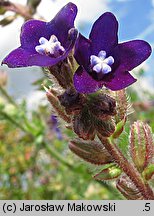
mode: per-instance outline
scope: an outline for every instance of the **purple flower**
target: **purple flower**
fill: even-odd
[[[150,45],[146,42],[142,40],[135,40],[122,43],[118,43],[118,38],[117,34],[118,30],[118,23],[115,17],[111,12],[105,13],[97,19],[93,26],[88,40],[80,34],[78,39],[76,43],[75,57],[79,65],[80,65],[76,72],[74,76],[74,84],[77,91],[83,93],[91,93],[96,91],[105,86],[113,91],[122,89],[130,85],[137,80],[128,72],[134,68],[139,65],[149,57],[151,53],[151,49]]]
[[[61,131],[58,126],[58,123],[57,116],[53,115],[51,115],[50,120],[51,125],[51,129],[55,132],[56,135],[58,140],[62,140],[63,139]]]
[[[77,32],[74,28],[74,22],[77,12],[77,7],[73,3],[69,3],[63,7],[55,17],[50,22],[46,22],[38,20],[32,20],[28,21],[22,26],[20,38],[21,46],[14,50],[3,60],[2,64],[6,64],[12,68],[18,67],[37,66],[47,67],[48,66],[52,66],[65,59],[73,47],[77,36]]]

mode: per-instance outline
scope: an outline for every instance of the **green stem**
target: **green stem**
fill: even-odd
[[[9,95],[5,89],[6,88],[3,88],[0,84],[0,91],[2,94],[8,101],[10,103],[17,107],[17,105],[10,95]]]
[[[8,120],[13,124],[15,125],[23,131],[27,133],[29,133],[24,127],[13,118],[9,115],[6,113],[2,111],[0,111],[0,113],[4,118]]]

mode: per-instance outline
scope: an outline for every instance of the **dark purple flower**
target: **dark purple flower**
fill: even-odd
[[[74,28],[74,22],[77,12],[77,7],[73,3],[69,3],[63,7],[55,17],[50,22],[46,22],[38,20],[32,20],[28,21],[22,26],[20,38],[21,46],[14,50],[3,60],[2,64],[6,64],[12,68],[18,67],[37,66],[47,67],[45,66],[52,66],[65,59],[73,47],[77,36],[77,32]]]
[[[76,72],[74,76],[74,84],[78,92],[85,93],[90,93],[94,92],[98,90],[104,86],[112,90],[119,90],[124,88],[130,85],[137,80],[128,72],[134,68],[139,65],[149,57],[151,53],[151,49],[150,45],[146,42],[142,40],[135,40],[122,43],[118,43],[118,38],[117,34],[118,30],[118,23],[115,17],[112,13],[108,12],[100,16],[96,21],[93,26],[88,40],[80,34],[78,39],[76,43],[75,57],[79,65],[80,65]]]

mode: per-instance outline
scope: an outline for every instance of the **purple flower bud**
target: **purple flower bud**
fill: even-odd
[[[73,121],[73,127],[74,131],[78,136],[78,137],[83,139],[86,140],[93,140],[95,137],[95,130],[93,121],[91,116],[88,110],[86,108],[82,110],[79,114],[74,116]]]
[[[63,107],[64,105],[67,114],[79,114],[82,109],[83,108],[86,101],[85,97],[77,92],[73,89],[69,88],[71,89],[67,89],[62,95],[58,96],[60,102]]]
[[[88,97],[90,98],[89,101],[88,105],[89,109],[93,115],[102,120],[108,119],[112,118],[110,117],[116,115],[116,102],[113,98],[108,95],[104,94],[100,93],[102,94],[99,94],[93,97]]]

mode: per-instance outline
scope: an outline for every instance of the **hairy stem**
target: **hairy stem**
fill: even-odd
[[[126,159],[118,148],[117,146],[112,144],[109,139],[104,142],[104,136],[103,138],[100,134],[99,137],[100,140],[108,151],[112,156],[116,162],[122,169],[125,173],[132,181],[138,189],[142,195],[143,195],[144,199],[150,200],[154,200],[154,194],[152,190],[148,184],[149,183],[145,183],[141,177],[140,174],[132,164]]]

